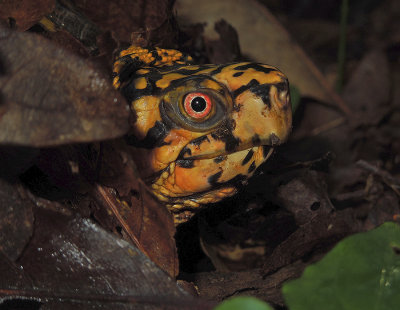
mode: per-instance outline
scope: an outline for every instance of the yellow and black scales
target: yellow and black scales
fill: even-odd
[[[181,220],[193,210],[201,205],[218,201],[236,193],[238,184],[245,182],[254,172],[272,153],[272,147],[285,141],[291,129],[291,111],[287,77],[277,69],[264,64],[244,62],[219,65],[192,65],[188,64],[191,59],[178,51],[157,48],[153,50],[132,46],[119,54],[114,66],[114,86],[120,90],[130,104],[135,117],[132,126],[131,144],[135,147],[134,157],[142,177],[149,186],[156,197],[167,204],[169,210],[177,215],[176,220]]]

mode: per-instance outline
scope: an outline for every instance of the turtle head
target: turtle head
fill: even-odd
[[[235,193],[239,184],[245,182],[254,172],[271,154],[274,146],[286,141],[291,129],[291,111],[287,78],[276,68],[266,65],[246,62],[223,65],[193,65],[177,64],[155,67],[144,67],[135,71],[131,76],[120,83],[120,90],[130,102],[135,118],[132,128],[131,144],[135,147],[134,155],[140,172],[156,196],[170,206],[170,210],[178,212],[182,209],[195,208],[202,204],[218,201]]]

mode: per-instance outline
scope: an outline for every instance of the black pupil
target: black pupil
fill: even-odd
[[[207,104],[206,100],[202,97],[196,97],[192,99],[191,104],[192,109],[196,112],[201,112],[205,110]]]

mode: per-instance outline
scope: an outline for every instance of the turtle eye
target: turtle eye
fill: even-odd
[[[198,92],[195,92],[187,94],[184,100],[184,108],[187,114],[191,117],[196,119],[200,119],[204,118],[209,115],[211,110],[212,110],[212,102],[209,96],[203,93]]]

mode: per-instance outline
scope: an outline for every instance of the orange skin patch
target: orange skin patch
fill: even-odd
[[[146,173],[143,171],[141,171],[141,175],[146,179],[152,176],[157,172],[167,168],[171,162],[175,161],[179,155],[184,146],[188,144],[192,140],[202,135],[201,133],[197,133],[186,130],[180,129],[172,129],[168,135],[165,139],[166,145],[161,146],[154,149],[140,152],[134,151],[133,156],[135,157],[135,161],[139,162],[139,166],[145,168]]]
[[[146,79],[142,77],[143,78],[137,78],[139,79],[135,80],[135,88],[138,89],[142,89],[146,88],[147,84],[147,83]]]
[[[150,64],[156,60],[152,52],[148,49],[136,46],[132,46],[127,49],[121,51],[119,57],[130,56],[133,58],[137,57],[145,64]],[[182,59],[182,53],[175,50],[161,49],[157,47],[155,48],[156,54],[161,58],[152,65],[157,66],[168,64],[171,64]]]
[[[234,112],[232,116],[236,123],[236,127],[233,132],[234,135],[242,139],[244,147],[251,147],[252,142],[251,139],[256,134],[260,139],[262,145],[270,145],[270,134],[274,134],[282,140],[285,141],[289,135],[288,124],[291,124],[291,111],[289,110],[290,113],[286,113],[283,108],[279,107],[277,103],[281,104],[274,95],[276,88],[275,86],[271,86],[270,92],[271,106],[270,110],[262,101],[262,100],[250,92],[245,92],[241,95],[237,97],[237,103],[242,106],[239,112]]]
[[[190,141],[196,137],[196,133],[191,132],[186,130],[178,129],[177,130],[173,129],[168,135],[165,139],[165,142],[169,144],[160,147],[154,150],[153,157],[153,162],[152,162],[154,166],[158,171],[166,168],[171,162],[175,161],[184,146]]]
[[[173,73],[170,74],[165,76],[161,79],[156,82],[156,86],[161,88],[165,88],[169,86],[172,80],[173,81],[185,77],[185,75],[184,75]]]
[[[145,137],[150,128],[154,126],[157,121],[161,119],[160,113],[158,108],[159,104],[159,99],[152,96],[146,96],[137,100],[131,104],[131,108],[136,114],[136,119],[134,127],[135,135],[141,139]]]

